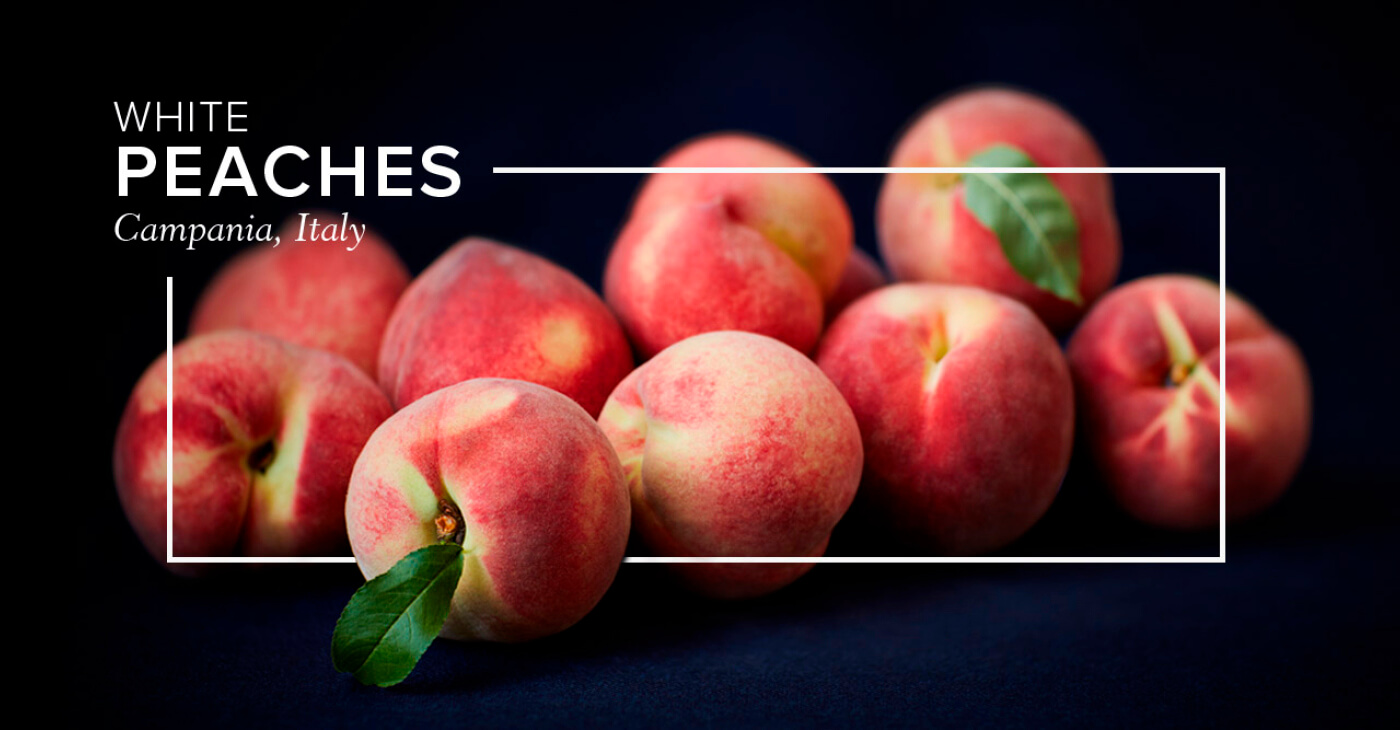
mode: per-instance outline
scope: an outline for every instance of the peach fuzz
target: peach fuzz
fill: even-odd
[[[898,536],[916,547],[957,555],[977,554],[1003,547],[1029,529],[1049,507],[1067,470],[1073,440],[1073,393],[1067,365],[1052,335],[1027,307],[1011,299],[973,287],[926,284],[897,284],[861,298],[837,318],[822,341],[817,361],[847,399],[860,425],[866,464],[861,490],[862,508],[893,528]]]
[[[1084,433],[1112,493],[1130,514],[1151,524],[1182,530],[1219,524],[1220,476],[1220,403],[1225,403],[1226,519],[1251,515],[1278,499],[1294,475],[1305,453],[1311,422],[1310,380],[1299,349],[1246,303],[1228,291],[1225,297],[1225,389],[1220,388],[1220,289],[1214,282],[1189,276],[1165,275],[1140,279],[1114,289],[1094,307],[1070,340],[1068,353],[1077,388]]]
[[[176,346],[172,352],[175,387],[173,395],[173,554],[182,557],[232,556],[321,556],[343,554],[346,538],[343,514],[346,490],[356,457],[373,430],[393,412],[385,396],[363,372],[341,357],[243,330],[199,335]],[[164,563],[166,552],[166,356],[160,357],[141,377],[129,400],[119,426],[114,452],[114,470],[119,497],[127,516],[149,552]],[[166,564],[174,573],[200,573],[195,565]]]
[[[1082,307],[1035,286],[1011,267],[996,236],[965,207],[963,184],[955,174],[892,173],[886,176],[877,204],[877,225],[883,258],[896,280],[974,285],[1004,294],[1027,304],[1053,331],[1066,332],[1082,315],[1086,306],[1111,286],[1118,272],[1121,249],[1109,177],[1103,174],[1053,173],[1047,174],[1066,199],[1078,223],[1081,276],[1078,290],[1084,302]],[[1041,98],[1009,89],[989,88],[960,93],[938,103],[915,120],[901,138],[888,164],[903,167],[965,167],[972,156],[995,144],[1008,144],[1022,150],[1040,167],[1100,167],[1106,163],[1086,129],[1062,109]]]
[[[396,406],[400,408],[440,388],[474,378],[487,377],[518,379],[540,384],[570,396],[596,417],[612,388],[632,369],[632,354],[619,323],[601,299],[573,274],[541,257],[487,239],[467,238],[447,250],[410,285],[390,318],[380,354],[379,382]]]
[[[852,224],[847,206],[835,186],[822,175],[803,173],[658,173],[651,176],[639,192],[628,221],[615,244],[606,266],[604,292],[642,358],[648,357],[691,335],[720,330],[750,331],[774,337],[806,353],[815,345],[823,325],[823,301],[836,291],[852,248]],[[721,134],[690,141],[658,162],[663,167],[809,167],[810,163],[775,143],[745,134]]]
[[[887,284],[887,278],[876,262],[870,256],[859,249],[855,248],[842,275],[837,288],[827,300],[825,306],[825,315],[828,324],[856,299]]]
[[[363,240],[346,243],[294,241],[301,218],[293,216],[279,230],[280,244],[260,243],[227,262],[199,298],[189,327],[192,335],[227,329],[245,329],[266,333],[298,345],[325,350],[346,357],[373,378],[381,340],[393,307],[409,282],[409,274],[393,250],[377,235],[367,228]],[[315,212],[307,217],[340,225],[342,216]]]
[[[594,420],[575,401],[545,387],[517,380],[475,379],[434,392],[399,411],[372,435],[355,465],[344,514],[355,559],[368,580],[384,572],[413,550],[438,542],[436,519],[450,513],[463,527],[461,543],[468,555],[441,636],[459,640],[523,641],[555,633],[576,623],[595,606],[612,582],[621,563],[629,534],[630,508],[622,470],[614,451]]]
[[[750,333],[727,331],[696,335],[668,348],[628,376],[611,395],[599,421],[622,461],[633,503],[633,527],[642,542],[656,555],[724,557],[821,556],[833,528],[851,503],[860,479],[862,460],[860,436],[851,410],[834,386],[807,357],[777,340]],[[671,566],[689,586],[707,595],[726,598],[749,597],[778,589],[810,570],[812,563],[785,564],[676,564]]]

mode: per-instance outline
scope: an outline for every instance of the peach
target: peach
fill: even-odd
[[[372,432],[392,412],[388,401],[372,380],[344,358],[251,332],[228,331],[194,337],[176,346],[171,354],[176,387],[173,393],[173,554],[179,557],[336,555],[343,552],[346,539],[343,513],[346,490],[355,458]],[[160,357],[141,377],[126,406],[116,437],[114,470],[121,506],[147,549],[162,562],[166,555],[166,429],[167,407],[166,356]],[[167,564],[173,572],[190,574],[200,572],[190,564]]]
[[[669,347],[625,378],[608,400],[599,422],[621,459],[632,498],[634,531],[654,554],[669,556],[732,557],[821,556],[833,528],[851,503],[860,479],[862,453],[858,429],[850,408],[832,384],[806,356],[776,340],[752,333],[724,331],[694,336]],[[776,564],[673,564],[682,579],[699,591],[716,597],[739,598],[770,592],[791,582],[811,568],[810,563]]]
[[[595,421],[575,401],[544,387],[518,380],[473,379],[433,392],[398,412],[373,434],[355,465],[344,514],[355,559],[368,580],[386,571],[410,552],[439,541],[442,522],[460,527],[443,533],[461,544],[468,554],[441,635],[456,640],[522,641],[556,633],[576,623],[596,605],[613,580],[625,553],[631,510],[619,460]]]
[[[836,291],[851,251],[853,235],[849,211],[837,188],[822,175],[809,173],[659,173],[651,176],[638,194],[629,219],[609,256],[603,291],[643,359],[688,336],[716,330],[743,330],[769,335],[807,353],[816,342],[823,325],[823,301]],[[657,163],[664,167],[809,167],[809,162],[773,142],[742,134],[721,134],[692,140]]]
[[[817,361],[845,397],[857,418],[865,450],[865,472],[861,488],[861,508],[912,546],[960,556],[998,549],[1024,533],[1042,516],[1054,498],[1068,467],[1074,430],[1073,394],[1069,370],[1053,336],[1028,308],[1014,300],[977,288],[934,284],[896,284],[857,300],[834,322],[820,345]]]
[[[1220,289],[1214,282],[1189,276],[1165,275],[1142,278],[1114,289],[1094,306],[1069,342],[1068,355],[1077,389],[1084,435],[1112,493],[1128,512],[1145,523],[1188,530],[1218,524],[1220,499],[1220,404],[1225,404],[1226,517],[1233,520],[1259,511],[1279,498],[1298,468],[1307,446],[1311,421],[1310,379],[1298,348],[1234,293],[1225,295],[1225,389],[1221,389]]]
[[[466,238],[444,253],[409,286],[389,320],[380,355],[379,382],[396,406],[400,408],[440,388],[474,378],[493,377],[524,380],[544,385],[571,397],[596,417],[612,388],[632,369],[632,356],[627,340],[615,317],[599,297],[573,274],[541,257],[485,239]]]
[[[1109,177],[1098,173],[1052,173],[1048,175],[1068,203],[1077,221],[1080,276],[1078,292],[1084,304],[1077,304],[1034,285],[1014,269],[1003,252],[999,239],[966,208],[960,175],[891,172],[886,178],[877,203],[877,223],[881,253],[896,280],[975,285],[1009,296],[1027,304],[1054,332],[1068,331],[1092,301],[1111,285],[1117,274],[1121,251]],[[1092,138],[1074,118],[1047,100],[1018,91],[991,88],[959,93],[937,104],[916,119],[900,139],[889,165],[905,167],[965,167],[973,156],[996,144],[1015,146],[1041,167],[1100,167],[1105,163]]]
[[[884,286],[889,282],[877,263],[868,254],[855,247],[835,291],[828,298],[825,305],[825,314],[828,325],[848,306],[857,299],[874,290]]]
[[[298,345],[330,351],[348,359],[373,378],[381,339],[396,301],[407,285],[410,277],[395,253],[379,236],[365,228],[361,240],[350,234],[345,243],[296,239],[303,224],[301,216],[293,216],[279,230],[280,243],[262,242],[228,261],[205,290],[196,305],[189,329],[192,335],[227,329],[245,329],[266,333]],[[313,219],[323,224],[341,226],[344,220],[339,214],[306,214],[307,227]]]

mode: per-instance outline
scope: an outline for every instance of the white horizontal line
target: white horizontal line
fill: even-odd
[[[643,564],[694,564],[698,563],[717,564],[901,564],[925,563],[930,564],[1102,564],[1125,563],[1152,564],[1190,563],[1224,563],[1224,559],[1220,556],[1180,557],[1001,557],[990,556],[952,557],[860,557],[840,556],[810,557],[672,557],[668,556],[654,557],[624,557],[624,563]]]
[[[166,563],[191,564],[325,564],[329,563],[352,564],[356,562],[354,556],[304,557],[290,557],[274,556],[252,557],[219,556],[203,557],[187,557],[171,556],[166,559]]]
[[[624,558],[623,563],[640,564],[918,564],[1111,564],[1120,563],[1156,564],[1191,563],[1223,563],[1224,559],[1218,556],[1188,557],[1003,557],[974,556],[970,557],[860,557],[838,556],[810,557],[755,557],[639,556]],[[354,557],[243,557],[220,556],[216,557],[169,557],[166,562],[181,564],[352,564],[356,562]]]
[[[501,166],[492,168],[492,172],[498,174],[644,174],[657,173],[674,174],[721,173],[751,174],[788,173],[813,174],[880,174],[893,172],[933,174],[1008,173],[1038,172],[1045,173],[1186,174],[1224,174],[1225,167],[625,167],[523,167]]]

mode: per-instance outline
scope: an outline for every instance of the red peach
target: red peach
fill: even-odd
[[[376,234],[366,228],[361,240],[351,236],[346,244],[295,240],[302,219],[298,216],[288,220],[279,232],[280,243],[261,243],[239,255],[223,267],[198,300],[189,328],[192,335],[227,329],[245,329],[266,333],[298,345],[325,350],[345,357],[374,377],[381,338],[393,307],[409,281],[408,273],[392,249]],[[307,220],[319,219],[322,224],[342,225],[342,216],[325,213],[307,214]]]
[[[1013,269],[993,232],[982,224],[964,205],[964,186],[955,174],[892,173],[887,175],[878,200],[877,220],[881,253],[897,280],[976,285],[1014,298],[1030,306],[1053,331],[1066,332],[1080,317],[1087,306],[1111,285],[1117,274],[1121,251],[1109,177],[1098,173],[1048,173],[1068,203],[1077,221],[1081,276],[1078,291],[1085,303],[1080,306],[1035,286]],[[1074,118],[1050,102],[1023,92],[992,88],[961,93],[940,102],[918,118],[899,141],[889,165],[903,167],[965,167],[970,158],[994,144],[1008,144],[1020,149],[1041,167],[1102,167],[1104,159],[1090,136]]]
[[[671,556],[732,557],[821,556],[834,527],[853,499],[860,477],[862,457],[859,432],[850,408],[811,360],[777,340],[750,333],[727,331],[698,335],[671,346],[628,376],[612,393],[599,421],[622,461],[632,496],[634,529],[651,552]],[[690,586],[712,596],[734,598],[757,595],[781,588],[810,569],[811,563],[784,564],[677,564],[672,566]]]
[[[806,353],[815,344],[823,324],[823,300],[835,292],[852,248],[852,222],[838,189],[822,175],[806,173],[656,173],[645,183],[608,260],[603,291],[641,355],[645,358],[690,335],[719,330],[744,330],[772,336]],[[665,167],[809,167],[810,163],[775,143],[740,133],[698,138],[666,156],[658,165]]]
[[[355,459],[371,432],[392,412],[389,403],[373,381],[344,358],[250,332],[228,331],[194,337],[173,348],[175,388],[173,395],[173,554],[181,557],[334,555],[343,551],[346,540],[343,512],[346,489]],[[163,355],[143,375],[129,399],[118,430],[114,452],[114,470],[120,502],[146,548],[162,562],[166,554],[166,429],[167,407],[166,359]],[[167,564],[174,573],[196,573],[190,565]]]
[[[478,238],[466,238],[444,253],[409,286],[391,317],[380,352],[379,383],[400,408],[435,390],[472,378],[495,377],[525,380],[547,386],[576,400],[591,414],[597,415],[610,391],[632,368],[632,355],[622,328],[602,300],[573,274],[543,258],[509,246]]]
[[[1214,282],[1189,276],[1165,275],[1140,279],[1112,290],[1090,312],[1069,342],[1068,354],[1076,385],[1085,435],[1111,491],[1128,512],[1143,521],[1160,526],[1187,529],[1218,525],[1220,498],[1220,403],[1225,403],[1226,517],[1231,520],[1255,513],[1278,499],[1296,472],[1305,452],[1311,424],[1310,382],[1302,356],[1294,344],[1235,294],[1225,293],[1225,390],[1221,389],[1220,289]]]
[[[904,284],[887,287],[856,301],[835,321],[821,343],[817,361],[849,402],[859,424],[865,450],[865,473],[861,489],[861,502],[909,543],[950,554],[976,554],[1002,547],[1028,530],[1047,510],[1066,472],[1073,439],[1073,393],[1067,365],[1053,337],[1029,309],[1012,299],[971,287],[925,284]]]
[[[573,625],[595,606],[610,585],[622,561],[628,537],[630,513],[627,491],[617,456],[595,421],[575,401],[541,386],[516,380],[474,379],[433,392],[396,413],[373,434],[356,463],[344,511],[353,552],[367,580],[381,574],[412,551],[438,541],[435,519],[448,513],[463,526],[461,542],[468,554],[441,636],[461,640],[521,641],[552,634]]]

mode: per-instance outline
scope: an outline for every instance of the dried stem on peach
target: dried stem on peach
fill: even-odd
[[[460,512],[457,507],[445,498],[440,498],[438,505],[440,514],[434,521],[437,540],[441,543],[453,542],[458,545],[462,545],[464,541],[464,527]]]

